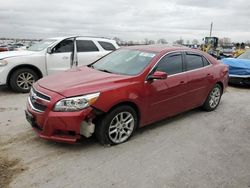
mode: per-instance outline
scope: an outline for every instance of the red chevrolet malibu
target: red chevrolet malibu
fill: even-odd
[[[43,78],[34,84],[29,96],[27,106],[26,117],[40,138],[62,142],[73,143],[82,136],[89,137],[94,133],[102,144],[119,144],[128,140],[136,129],[152,123],[194,108],[201,107],[207,111],[212,111],[218,106],[222,95],[228,83],[228,67],[207,54],[200,51],[181,47],[147,46],[136,46],[120,49],[112,53],[89,65],[69,70],[65,72]]]

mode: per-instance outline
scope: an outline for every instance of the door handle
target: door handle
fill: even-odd
[[[64,56],[63,59],[68,59],[70,57]]]
[[[180,81],[180,84],[185,84],[185,81]]]

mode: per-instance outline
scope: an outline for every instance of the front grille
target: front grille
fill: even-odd
[[[46,99],[44,100],[50,101],[50,97],[36,91],[35,91],[37,96],[41,98],[42,99]]]
[[[32,87],[30,92],[32,96],[33,95],[36,95],[39,99],[44,100],[50,102],[51,97],[47,95],[36,90]]]
[[[35,109],[37,109],[41,111],[45,111],[47,107],[43,105],[36,102],[33,102],[31,101]]]
[[[44,103],[44,102],[46,103],[50,102],[51,97],[36,90],[32,87],[30,93],[28,100],[30,105],[32,108],[34,110],[38,112],[44,112],[47,108],[47,107]]]

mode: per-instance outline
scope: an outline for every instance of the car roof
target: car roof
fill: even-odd
[[[88,36],[78,36],[74,35],[76,36],[71,36],[57,37],[52,37],[47,39],[56,40],[61,40],[69,38],[78,37],[76,38],[87,39],[97,39],[103,41],[115,41],[113,40],[108,38],[102,37]]]
[[[187,49],[191,50],[191,49],[181,45],[160,45],[156,44],[158,45],[143,45],[133,46],[125,47],[123,48],[129,49],[145,51],[158,53],[163,52],[173,51],[178,50],[187,50]]]

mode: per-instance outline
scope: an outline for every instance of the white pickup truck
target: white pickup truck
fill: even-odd
[[[19,92],[29,92],[30,88],[35,81],[47,75],[55,73],[59,71],[63,71],[71,68],[71,59],[74,46],[76,46],[77,55],[78,61],[78,65],[85,65],[89,64],[93,62],[119,47],[115,41],[111,39],[90,37],[73,36],[71,37],[66,37],[50,38],[42,41],[30,47],[24,51],[16,51],[0,52],[0,85],[7,85],[11,87],[14,91]],[[76,42],[76,45],[73,43]]]

